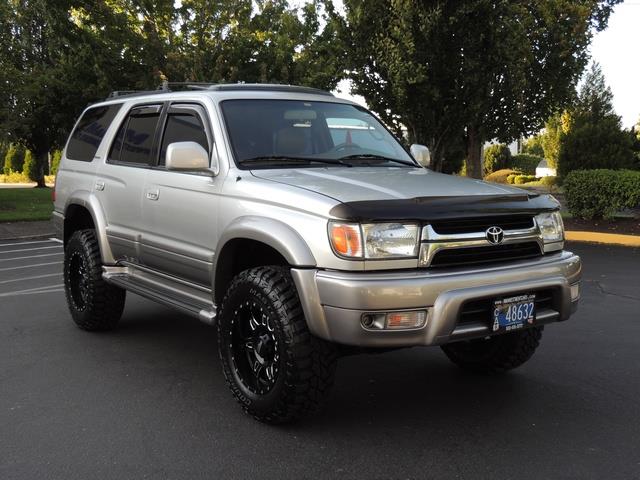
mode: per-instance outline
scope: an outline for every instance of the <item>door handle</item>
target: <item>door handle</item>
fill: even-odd
[[[146,193],[146,198],[149,200],[153,201],[157,201],[159,198],[159,190],[155,189],[156,190],[147,190]]]
[[[95,183],[95,190],[99,191],[103,191],[105,187],[105,182],[100,180],[97,180]]]

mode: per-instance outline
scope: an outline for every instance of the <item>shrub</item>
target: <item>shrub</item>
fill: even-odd
[[[532,175],[536,173],[535,171],[537,166],[544,158],[536,155],[526,154],[519,154],[511,157],[511,160],[510,164],[513,169],[522,171],[523,173]]]
[[[517,185],[521,185],[539,180],[534,175],[518,175],[513,178],[513,183]]]
[[[485,180],[497,183],[508,183],[507,180],[508,176],[513,175],[517,175],[521,173],[521,172],[511,169],[502,169],[492,173],[485,177]]]
[[[573,215],[584,219],[599,218],[612,218],[617,212],[626,208],[634,208],[640,204],[640,171],[596,169],[594,170],[574,170],[567,175],[564,181],[564,188],[569,210]]]
[[[553,176],[548,176],[540,178],[539,182],[541,185],[550,187],[556,184],[557,182],[557,177]]]
[[[484,164],[483,168],[485,177],[495,171],[509,167],[510,165],[511,154],[507,146],[503,144],[494,144],[496,145],[491,145],[484,150]]]
[[[30,181],[28,177],[24,173],[20,172],[16,172],[10,171],[8,174],[2,175],[1,183],[29,183]]]
[[[60,150],[56,150],[52,153],[51,158],[51,162],[50,175],[55,176],[59,167],[60,159],[61,161],[62,151]]]
[[[31,151],[27,150],[25,154],[24,163],[22,172],[26,176],[32,181],[37,181],[37,167],[35,159]]]
[[[21,145],[11,144],[9,148],[5,157],[4,170],[5,175],[11,172],[22,172],[24,163],[25,152],[24,147],[20,146]]]

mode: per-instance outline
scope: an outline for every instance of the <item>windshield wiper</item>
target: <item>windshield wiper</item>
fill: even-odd
[[[330,159],[320,158],[302,157],[279,155],[268,155],[264,156],[258,156],[241,160],[238,162],[243,165],[270,164],[285,164],[290,163],[294,164],[315,162],[329,164],[346,166],[351,167],[352,165],[344,163],[339,159]]]
[[[394,158],[388,157],[382,155],[372,154],[354,154],[351,155],[340,157],[339,161],[364,160],[377,160],[381,162],[385,161],[398,163],[409,166],[416,166],[415,164]]]

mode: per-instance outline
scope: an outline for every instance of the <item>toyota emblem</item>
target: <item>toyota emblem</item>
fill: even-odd
[[[492,226],[486,230],[486,237],[489,243],[496,245],[501,244],[504,238],[504,233],[502,228],[496,226]]]

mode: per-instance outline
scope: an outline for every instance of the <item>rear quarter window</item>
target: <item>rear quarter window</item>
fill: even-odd
[[[87,109],[82,116],[71,135],[67,146],[66,155],[68,159],[80,161],[91,162],[95,156],[98,148],[103,139],[108,128],[123,104],[114,104],[112,105],[94,107]]]

